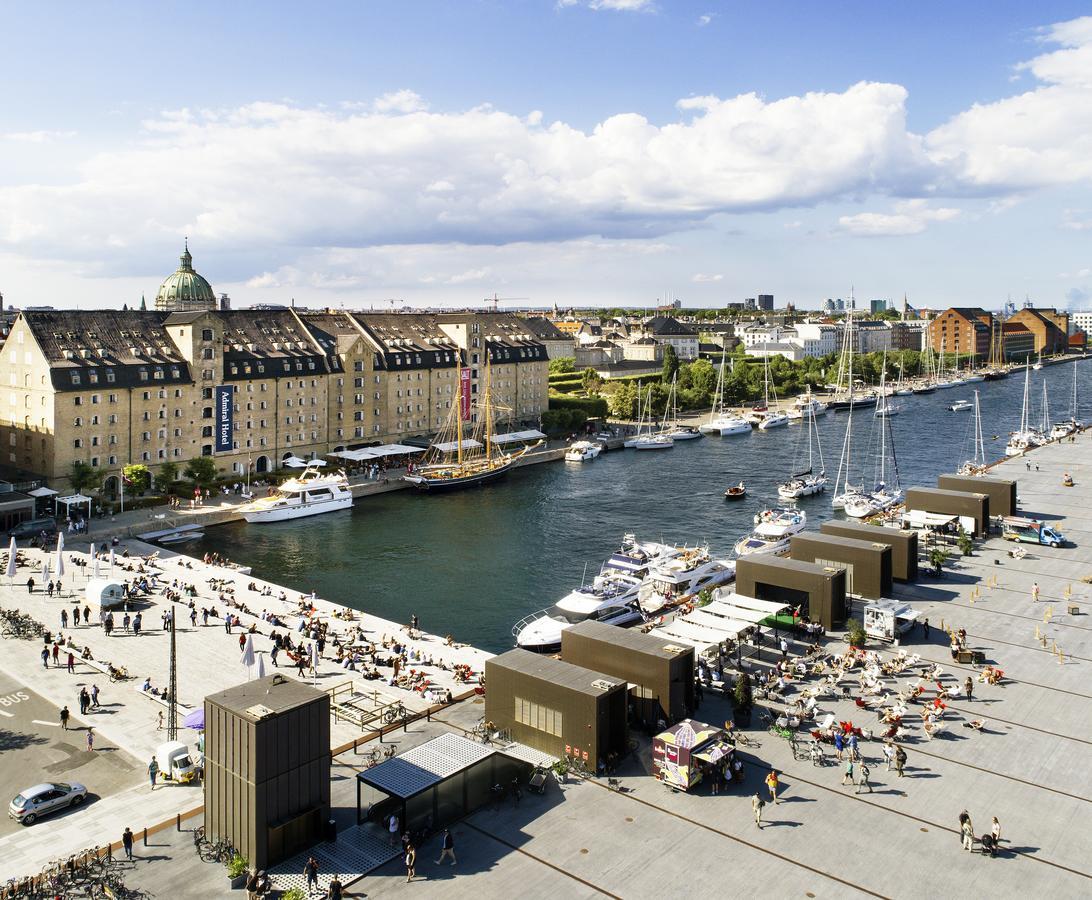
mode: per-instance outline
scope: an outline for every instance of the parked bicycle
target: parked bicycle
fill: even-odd
[[[403,719],[408,718],[408,712],[405,706],[399,701],[386,708],[383,715],[384,722],[389,725]]]

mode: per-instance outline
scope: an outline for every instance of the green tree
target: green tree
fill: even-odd
[[[100,473],[88,463],[78,460],[73,462],[69,478],[70,483],[75,493],[83,493],[85,489],[91,490],[99,485]]]
[[[749,711],[753,705],[753,699],[750,678],[748,672],[741,672],[735,682],[733,693],[734,708],[739,711]]]
[[[960,527],[956,543],[962,555],[967,556],[973,552],[974,545],[973,540],[964,528]]]
[[[160,465],[157,477],[157,482],[160,489],[165,492],[170,490],[171,485],[178,480],[179,467],[174,461],[166,461]]]
[[[142,464],[131,464],[123,467],[123,475],[126,484],[130,492],[136,494],[143,494],[151,487],[151,474],[148,467]]]
[[[586,394],[590,396],[594,395],[598,395],[602,387],[603,381],[594,368],[588,367],[582,372],[581,383]]]
[[[670,344],[665,344],[664,349],[661,379],[663,384],[670,384],[677,374],[679,369],[679,360],[675,348]]]
[[[614,418],[630,420],[636,418],[636,412],[638,389],[633,382],[623,382],[615,385],[609,397],[609,411]]]
[[[560,357],[549,360],[548,369],[550,374],[559,374],[575,372],[575,362],[574,357]]]
[[[210,487],[217,479],[217,468],[214,459],[210,456],[201,456],[190,460],[186,465],[184,472],[185,477],[193,482],[195,486],[204,487]]]
[[[716,387],[717,375],[717,369],[709,360],[699,359],[685,367],[691,387],[698,395],[711,398]],[[700,406],[710,405],[711,399],[700,400]]]
[[[867,639],[867,635],[859,620],[852,618],[846,621],[847,634],[846,639],[850,645],[858,648],[862,647]]]

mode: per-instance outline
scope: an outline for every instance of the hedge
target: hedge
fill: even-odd
[[[574,397],[550,391],[549,398],[549,409],[558,409],[581,410],[590,418],[605,418],[608,414],[608,405],[606,399],[599,397]]]

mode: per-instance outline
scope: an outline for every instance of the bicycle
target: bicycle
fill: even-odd
[[[760,742],[741,732],[738,732],[732,735],[737,746],[741,746],[753,749],[759,748],[761,746]]]
[[[114,682],[126,680],[130,677],[126,668],[122,666],[118,666],[116,667],[111,664],[108,664],[108,672],[110,681]]]
[[[385,724],[392,724],[399,720],[408,718],[408,712],[405,706],[400,701],[388,707],[384,712],[383,717]]]

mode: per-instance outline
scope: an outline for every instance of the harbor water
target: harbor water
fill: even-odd
[[[727,557],[736,539],[752,527],[752,517],[765,504],[777,503],[776,485],[807,460],[807,429],[794,424],[765,432],[678,442],[672,450],[650,452],[616,451],[586,463],[548,463],[516,469],[500,482],[481,488],[434,497],[407,490],[367,497],[350,511],[272,525],[229,524],[209,530],[203,542],[187,547],[195,556],[212,550],[252,565],[256,576],[403,623],[416,613],[422,628],[498,653],[513,646],[511,627],[519,618],[549,605],[594,574],[628,531],[644,539],[707,545],[714,554]],[[902,410],[889,421],[902,486],[935,485],[936,475],[953,471],[973,454],[973,412],[950,412],[946,407],[979,391],[987,459],[1001,459],[1009,432],[1019,426],[1024,379],[1020,371],[1006,378],[890,400]],[[1070,416],[1073,372],[1077,365],[1082,419],[1088,422],[1092,404],[1092,366],[1084,361],[1031,373],[1032,425],[1039,422],[1043,380],[1048,384],[1052,422]],[[835,514],[829,502],[845,437],[846,412],[819,417],[818,430],[830,486],[827,493],[799,501],[812,527]],[[853,412],[853,483],[871,486],[878,474],[881,421],[869,406]],[[744,501],[726,502],[723,491],[743,479],[748,495]],[[891,482],[891,452],[886,456],[886,475]]]

